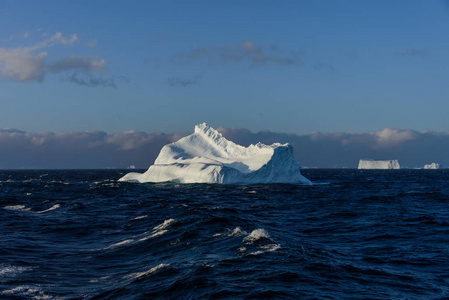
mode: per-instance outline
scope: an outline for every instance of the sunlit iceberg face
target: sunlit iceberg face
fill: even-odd
[[[398,160],[377,160],[365,159],[361,159],[359,162],[358,169],[400,169],[400,166]]]
[[[309,180],[300,174],[300,164],[295,160],[292,147],[288,144],[275,143],[271,145],[258,144],[244,147],[227,140],[217,131],[204,123],[196,126],[194,133],[175,142],[164,146],[152,166],[144,173],[128,173],[118,181],[157,182],[207,183],[242,184],[267,183],[289,183],[312,184]]]

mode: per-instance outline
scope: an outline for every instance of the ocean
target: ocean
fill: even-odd
[[[440,299],[449,298],[449,170],[366,170],[344,169],[304,169],[301,173],[313,182],[312,186],[281,184],[258,185],[176,184],[144,184],[117,182],[128,170],[0,170],[0,299],[367,299]]]

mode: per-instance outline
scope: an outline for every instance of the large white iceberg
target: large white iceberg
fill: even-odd
[[[424,169],[439,169],[440,167],[441,166],[437,163],[432,163],[430,164],[426,164],[424,167]]]
[[[195,126],[194,133],[175,142],[164,146],[161,150],[153,165],[143,174],[134,172],[125,175],[118,181],[157,182],[206,183],[241,184],[270,183],[292,183],[311,184],[310,180],[301,175],[299,163],[295,160],[292,147],[288,144],[275,143],[271,145],[258,144],[244,147],[227,140],[217,131],[204,123]]]
[[[358,165],[358,169],[400,169],[400,164],[399,166],[398,160],[379,160],[361,159]]]

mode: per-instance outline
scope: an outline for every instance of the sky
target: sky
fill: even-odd
[[[0,134],[7,136],[0,139],[9,145],[13,135],[23,135],[29,142],[35,136],[41,145],[50,137],[91,136],[104,139],[129,134],[134,140],[162,132],[171,137],[191,133],[195,124],[206,122],[215,128],[248,130],[254,134],[268,132],[310,137],[317,134],[323,137],[338,136],[384,136],[404,142],[403,136],[411,132],[414,137],[426,135],[429,131],[433,137],[444,135],[448,129],[449,96],[449,1],[438,0],[356,1],[262,1],[20,1],[0,0]],[[0,166],[9,164],[0,160]]]

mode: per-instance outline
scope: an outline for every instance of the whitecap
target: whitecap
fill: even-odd
[[[213,237],[217,237],[228,236],[232,237],[233,236],[240,236],[248,233],[244,231],[242,231],[240,227],[237,227],[232,231],[228,229],[228,231],[224,233],[222,233],[214,234]]]
[[[24,297],[30,299],[42,300],[57,299],[63,299],[63,298],[51,296],[45,293],[41,288],[32,286],[22,285],[24,286],[18,286],[11,289],[2,291],[0,295],[9,296],[15,296]]]
[[[103,249],[109,249],[124,245],[130,243],[134,241],[134,239],[128,239],[121,241],[113,244]]]
[[[161,224],[153,228],[153,230],[161,230],[166,228],[175,222],[176,220],[171,218],[166,220]]]
[[[25,267],[10,265],[0,265],[0,278],[3,277],[12,277],[23,272],[32,269],[29,267]]]
[[[262,238],[270,238],[270,236],[268,232],[264,229],[254,229],[249,235],[243,239],[243,241],[248,243],[251,244],[258,240],[259,240]]]
[[[165,234],[165,233],[169,231],[165,229],[177,221],[174,219],[168,219],[163,222],[163,223],[159,225],[154,227],[153,230],[150,235],[144,237],[140,239],[138,240],[140,241],[144,241],[151,238]],[[145,235],[150,233],[148,230],[147,232],[145,232],[141,235]]]
[[[165,267],[169,266],[169,264],[160,264],[146,271],[142,272],[133,273],[125,276],[122,278],[129,279],[138,279],[148,275],[152,274],[161,269]]]
[[[25,205],[11,205],[3,207],[3,208],[7,210],[24,211],[29,211],[32,209],[30,208],[26,208]]]
[[[162,231],[157,231],[150,235],[142,238],[138,240],[140,241],[144,241],[151,238],[165,234],[168,230],[160,230]]]
[[[269,244],[258,247],[263,249],[265,250],[260,250],[250,253],[248,253],[248,255],[252,255],[254,256],[262,254],[268,252],[273,252],[281,248],[280,244]]]
[[[37,212],[39,213],[43,213],[57,209],[60,207],[60,204],[56,204],[54,205],[50,208],[42,211]]]
[[[143,219],[148,217],[148,215],[141,215],[143,216],[139,216],[132,219],[132,220],[136,220]]]

